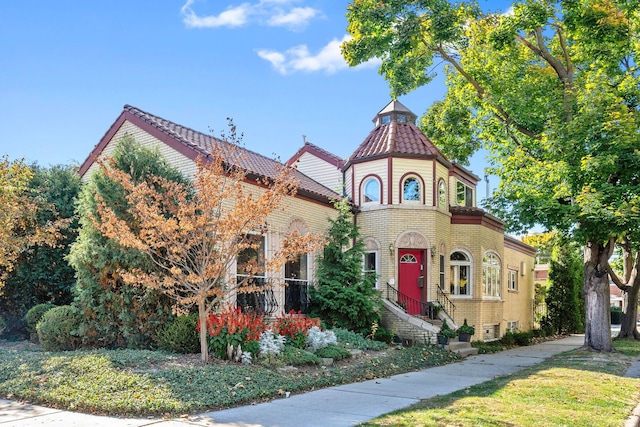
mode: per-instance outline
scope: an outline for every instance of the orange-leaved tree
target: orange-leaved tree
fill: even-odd
[[[33,170],[21,160],[12,161],[5,155],[0,161],[0,288],[3,286],[6,274],[12,270],[15,262],[21,253],[34,245],[54,245],[61,237],[60,229],[68,225],[71,220],[43,221],[39,220],[38,213],[45,205],[44,201],[40,200],[37,195],[30,192],[29,183],[33,176]]]
[[[203,362],[209,361],[207,345],[207,316],[213,311],[224,306],[230,293],[264,292],[266,288],[280,283],[279,278],[257,285],[254,276],[263,268],[272,273],[269,277],[277,277],[286,262],[298,254],[312,252],[323,244],[322,236],[311,233],[304,235],[294,232],[284,236],[279,249],[267,257],[263,266],[249,260],[242,268],[244,274],[236,276],[235,269],[239,254],[248,249],[257,249],[259,245],[254,236],[266,233],[268,217],[279,209],[284,209],[286,198],[295,196],[298,185],[293,170],[276,163],[276,174],[268,177],[251,175],[242,165],[246,164],[244,151],[239,148],[234,126],[231,122],[231,140],[218,141],[211,154],[197,160],[197,169],[190,186],[151,175],[144,181],[135,183],[128,173],[109,166],[109,160],[100,163],[104,174],[121,185],[127,195],[126,218],[120,217],[106,202],[98,200],[98,216],[91,219],[103,234],[126,247],[135,248],[147,256],[159,269],[155,272],[138,270],[122,272],[122,278],[128,282],[160,290],[175,300],[177,308],[184,309],[194,305],[198,307],[201,350]]]

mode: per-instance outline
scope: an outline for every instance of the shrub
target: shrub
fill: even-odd
[[[513,347],[515,344],[515,340],[514,333],[510,331],[507,331],[500,341],[504,346],[509,347]]]
[[[322,331],[319,327],[315,326],[308,330],[307,341],[307,349],[310,351],[315,353],[318,350],[326,347],[329,345],[337,343],[337,339],[335,333],[331,331]]]
[[[52,303],[44,303],[42,304],[38,304],[29,309],[25,315],[26,325],[28,332],[32,333],[36,333],[36,328],[37,324],[41,319],[46,312],[55,307]]]
[[[315,352],[315,355],[322,358],[330,358],[337,361],[351,357],[351,353],[346,349],[335,344],[331,344],[327,346],[320,349]]]
[[[78,332],[82,319],[80,312],[76,307],[66,305],[55,307],[46,312],[36,327],[40,343],[45,350],[50,351],[74,350],[78,348],[81,342]]]
[[[285,337],[281,335],[276,335],[270,328],[260,334],[259,342],[259,356],[266,358],[272,356],[276,356],[280,354],[284,349],[285,345]]]
[[[613,324],[617,325],[621,324],[622,316],[622,307],[613,306],[610,308],[611,318],[611,324]]]
[[[320,326],[320,319],[308,317],[292,310],[287,314],[283,314],[276,318],[273,326],[274,330],[274,333],[285,336],[289,344],[299,348],[305,348],[307,341],[307,333],[310,328]]]
[[[322,359],[318,356],[312,353],[305,350],[290,346],[286,346],[280,355],[281,360],[286,364],[289,365],[299,366],[304,365],[317,365],[321,363]]]
[[[377,341],[384,343],[389,343],[392,341],[393,337],[394,334],[390,331],[380,326],[379,326],[376,331],[373,338],[376,342]]]
[[[338,342],[347,348],[350,348],[362,350],[380,350],[388,347],[385,343],[377,341],[373,341],[364,337],[363,335],[341,328],[331,329],[335,334]]]
[[[207,326],[209,338],[208,341],[209,349],[215,353],[218,357],[223,359],[227,357],[227,347],[230,345],[234,347],[241,346],[248,342],[259,340],[261,334],[266,328],[263,319],[263,315],[258,315],[254,313],[243,313],[240,308],[227,307],[218,314],[213,313],[209,315],[207,322]]]
[[[529,346],[533,337],[533,332],[529,331],[527,332],[517,332],[513,334],[514,340],[515,340],[515,344],[519,346]]]
[[[157,337],[158,344],[161,349],[177,353],[190,354],[198,353],[200,349],[199,346],[199,336],[197,330],[198,318],[198,314],[189,314],[176,317],[163,328],[159,330]]]

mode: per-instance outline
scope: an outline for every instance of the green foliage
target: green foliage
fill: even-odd
[[[610,311],[611,317],[611,324],[620,325],[622,321],[622,309],[621,307],[613,306],[615,307],[611,307]]]
[[[514,340],[516,345],[519,346],[527,346],[531,345],[531,342],[533,338],[533,331],[521,331],[523,332],[518,332],[514,333]]]
[[[198,315],[193,313],[191,314],[178,316],[172,320],[166,325],[158,331],[157,338],[159,348],[172,352],[190,354],[198,353],[199,349],[199,336],[197,331],[198,319]]]
[[[0,316],[0,335],[1,337],[4,332],[4,331],[6,328],[6,322],[2,316]]]
[[[341,328],[337,328],[332,330],[335,334],[339,344],[347,348],[363,350],[381,350],[388,347],[385,343],[380,341],[374,341],[367,338],[360,334]]]
[[[382,342],[387,344],[391,342],[394,334],[390,331],[384,328],[379,326],[376,330],[373,339],[376,341]]]
[[[350,351],[338,345],[334,344],[331,344],[326,347],[319,349],[315,353],[315,355],[322,358],[330,358],[337,361],[352,357]]]
[[[74,350],[78,348],[81,342],[78,331],[82,319],[81,312],[76,308],[69,305],[55,307],[45,313],[37,326],[38,337],[43,349],[49,351],[55,351]]]
[[[303,349],[287,345],[284,349],[279,355],[279,359],[282,360],[285,365],[301,366],[308,365],[319,365],[322,361],[320,357]]]
[[[462,333],[470,335],[474,335],[475,333],[475,329],[473,326],[469,326],[467,322],[467,320],[465,317],[463,324],[457,329],[457,333],[460,334]]]
[[[374,323],[379,323],[382,304],[379,293],[375,288],[375,277],[363,274],[362,265],[364,250],[364,244],[360,237],[358,227],[353,223],[347,199],[336,203],[336,207],[339,211],[337,219],[332,220],[328,235],[328,243],[324,248],[323,253],[318,262],[316,275],[317,283],[310,290],[311,306],[309,312],[310,316],[319,317],[331,328],[343,328],[367,335],[371,333],[371,328]]]
[[[28,310],[25,316],[27,331],[31,333],[36,333],[36,328],[37,324],[42,318],[45,313],[56,306],[50,303],[42,303],[34,306]]]
[[[75,282],[74,270],[65,259],[78,233],[78,222],[75,218],[75,205],[80,189],[80,180],[73,166],[64,166],[60,165],[44,168],[37,165],[32,165],[33,176],[28,185],[29,197],[36,201],[39,207],[36,217],[38,223],[42,226],[60,220],[72,220],[66,227],[60,230],[61,234],[60,238],[55,246],[45,245],[34,245],[27,248],[19,256],[12,270],[7,275],[3,290],[0,294],[0,312],[3,312],[9,321],[11,335],[24,335],[25,331],[24,317],[28,309],[38,304],[50,302],[55,305],[69,304],[72,300],[72,288]]]
[[[83,187],[79,198],[78,209],[81,224],[78,238],[72,247],[68,260],[76,271],[77,283],[74,289],[74,305],[81,309],[84,319],[81,331],[84,346],[93,347],[146,348],[154,345],[158,329],[167,323],[171,316],[171,301],[157,291],[125,284],[120,276],[120,271],[138,268],[149,270],[153,268],[146,257],[137,251],[124,248],[116,242],[103,236],[95,227],[90,217],[97,216],[96,199],[98,195],[122,217],[127,218],[127,205],[123,188],[106,178],[102,172],[95,172]],[[143,147],[127,135],[119,141],[113,154],[116,168],[132,173],[138,181],[150,175],[162,176],[174,181],[186,182],[185,178],[156,151]]]
[[[560,334],[579,333],[584,331],[583,320],[585,316],[582,294],[582,286],[584,279],[582,262],[580,258],[580,248],[565,239],[561,239],[553,252],[548,279],[550,285],[546,297],[547,313],[548,321],[553,327],[555,332]]]
[[[439,334],[445,336],[449,338],[455,338],[456,336],[456,331],[450,328],[446,320],[447,319],[443,319],[441,327]]]
[[[226,359],[228,345],[237,348],[239,344],[242,348],[246,343],[259,340],[261,334],[266,328],[263,316],[255,313],[243,313],[239,308],[227,307],[219,313],[211,313],[207,319],[207,330],[208,336],[207,341],[209,350],[214,352],[219,359]]]

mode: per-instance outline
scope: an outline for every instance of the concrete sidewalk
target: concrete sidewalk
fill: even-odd
[[[259,404],[205,413],[182,419],[129,419],[95,416],[0,400],[0,427],[46,426],[63,427],[100,426],[117,427],[139,427],[143,426],[168,427],[204,426],[215,427],[282,427],[315,426],[348,427],[370,420],[376,417],[438,395],[444,395],[504,375],[535,365],[556,354],[581,347],[585,336],[576,335],[563,339],[514,349],[495,354],[471,356],[460,362],[389,377],[332,387]]]

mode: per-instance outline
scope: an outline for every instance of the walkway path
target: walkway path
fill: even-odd
[[[0,400],[0,427],[44,426],[139,427],[145,426],[166,427],[206,426],[211,427],[294,427],[302,426],[313,427],[349,427],[369,420],[386,413],[409,406],[423,399],[446,394],[535,365],[556,354],[583,346],[584,336],[576,335],[563,339],[514,349],[494,354],[471,356],[460,362],[390,377],[332,387],[259,404],[205,413],[183,419],[162,420],[156,419],[126,419],[87,415]]]

